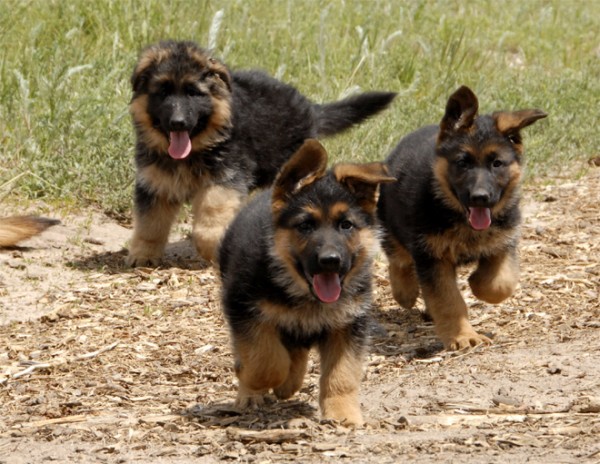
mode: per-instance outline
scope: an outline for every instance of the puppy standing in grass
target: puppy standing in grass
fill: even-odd
[[[368,315],[371,304],[371,268],[373,257],[378,247],[378,230],[374,223],[379,182],[393,182],[382,163],[360,164],[339,164],[326,172],[327,153],[317,140],[307,140],[282,169],[272,190],[263,192],[244,207],[226,232],[220,250],[220,266],[224,312],[231,331],[239,387],[237,404],[242,407],[262,404],[264,395],[272,389],[279,399],[289,398],[301,388],[307,365],[309,348],[318,346],[321,361],[320,406],[323,417],[357,425],[362,422],[358,393],[368,335]]]
[[[523,147],[520,130],[547,116],[543,111],[533,109],[512,112],[502,111],[477,117],[478,101],[471,89],[462,86],[449,99],[440,126],[427,126],[405,137],[386,160],[390,173],[398,178],[397,183],[383,185],[378,205],[378,214],[385,228],[383,244],[389,260],[389,273],[394,299],[405,308],[413,307],[421,289],[428,314],[433,318],[436,331],[446,348],[454,350],[491,342],[488,338],[476,332],[468,322],[467,307],[456,285],[456,267],[473,261],[478,265],[468,280],[475,297],[490,303],[499,303],[511,295],[517,286],[519,275],[517,248],[521,216],[519,211],[521,166]]]
[[[369,92],[324,105],[313,104],[295,89],[258,71],[230,72],[225,65],[192,42],[165,41],[149,47],[142,51],[132,76],[133,95],[130,110],[137,135],[136,154],[137,169],[134,204],[134,233],[130,244],[128,265],[157,265],[162,255],[172,225],[182,204],[191,201],[193,217],[192,239],[200,255],[207,260],[213,260],[216,247],[226,227],[236,213],[249,190],[270,185],[280,167],[300,146],[305,139],[333,135],[345,130],[386,108],[396,95],[389,92]]]

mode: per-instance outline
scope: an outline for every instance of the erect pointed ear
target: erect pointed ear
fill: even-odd
[[[288,200],[304,188],[316,180],[324,176],[327,166],[327,153],[323,146],[315,139],[307,139],[294,155],[284,164],[275,181],[272,196],[272,210],[275,215],[284,207]]]
[[[215,58],[210,57],[208,61],[209,65],[209,71],[221,80],[226,86],[228,91],[231,92],[232,90],[232,80],[231,75],[227,67],[220,61]]]
[[[547,117],[547,114],[541,110],[537,109],[527,109],[523,110],[510,112],[505,111],[495,112],[491,115],[494,120],[497,130],[502,134],[510,136],[518,133],[521,129],[530,125],[540,119]]]
[[[130,80],[133,92],[144,91],[147,84],[149,76],[155,64],[166,56],[167,51],[158,45],[151,45],[142,50]]]
[[[136,93],[145,89],[148,83],[148,80],[152,63],[148,61],[144,61],[139,63],[135,68],[130,80],[133,92]]]
[[[450,96],[447,103],[445,113],[440,124],[440,139],[455,132],[468,130],[472,125],[475,117],[478,111],[478,100],[474,93],[466,86],[462,86]]]
[[[332,169],[334,176],[338,182],[346,187],[357,199],[361,207],[370,214],[374,214],[378,198],[378,185],[381,183],[388,183],[395,182],[396,178],[389,176],[387,168],[385,164],[377,162],[362,164],[347,163],[335,165]]]

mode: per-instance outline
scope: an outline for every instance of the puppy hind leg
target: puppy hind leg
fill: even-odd
[[[202,190],[195,197],[192,204],[193,220],[193,225],[192,236],[193,242],[200,256],[207,261],[214,262],[216,258],[217,249],[227,227],[233,219],[240,208],[245,195],[241,192],[234,189],[216,185],[212,185]]]
[[[398,244],[393,247],[393,251],[388,254],[390,283],[393,297],[403,308],[408,309],[413,307],[419,295],[419,285],[414,262],[411,256],[405,248]]]

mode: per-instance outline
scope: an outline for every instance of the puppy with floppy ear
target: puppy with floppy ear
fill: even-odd
[[[399,178],[396,183],[383,186],[378,205],[378,214],[385,229],[384,248],[389,259],[390,280],[394,297],[402,307],[411,308],[421,291],[428,312],[434,320],[436,332],[448,349],[460,349],[491,341],[485,336],[477,333],[468,321],[467,307],[456,285],[456,270],[458,266],[473,262],[478,266],[468,280],[475,296],[489,303],[500,303],[515,291],[520,276],[517,249],[521,216],[519,208],[521,169],[523,147],[520,130],[547,116],[542,110],[503,111],[478,116],[478,99],[468,87],[462,86],[449,97],[443,117],[439,125],[426,126],[404,137],[389,156],[386,162],[392,174]]]
[[[230,329],[235,359],[235,369],[239,382],[237,404],[241,407],[262,405],[265,395],[271,391],[280,399],[289,398],[300,389],[306,371],[309,349],[317,347],[321,359],[320,404],[322,416],[352,424],[363,423],[358,396],[363,360],[368,341],[368,323],[371,304],[371,264],[378,245],[378,230],[374,216],[379,183],[394,181],[381,163],[359,164],[340,164],[327,171],[327,151],[315,140],[307,140],[282,168],[272,189],[256,196],[239,214],[226,232],[220,251],[223,309]]]

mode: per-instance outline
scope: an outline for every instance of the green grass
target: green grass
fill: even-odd
[[[391,110],[354,130],[324,142],[334,160],[348,159],[369,160],[382,159],[402,136],[422,125],[440,121],[448,95],[461,84],[469,85],[479,97],[481,111],[535,107],[548,111],[549,117],[524,131],[529,174],[538,178],[564,172],[582,172],[589,157],[598,154],[599,138],[597,126],[600,97],[600,2],[580,0],[436,1],[363,0],[214,1],[85,0],[3,0],[0,4],[0,138],[2,153],[0,168],[0,197],[42,199],[53,204],[81,206],[92,204],[112,213],[129,215],[134,173],[132,160],[134,139],[127,108],[130,95],[129,78],[140,47],[163,38],[191,39],[207,46],[214,15],[221,10],[223,15],[218,33],[212,35],[216,53],[233,68],[259,67],[292,84],[316,102],[333,100],[356,89],[389,89],[400,93]]]

